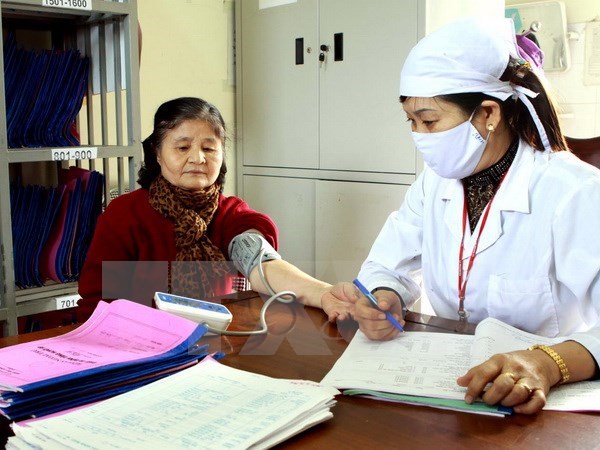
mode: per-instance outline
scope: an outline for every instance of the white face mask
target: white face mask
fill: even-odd
[[[441,177],[455,179],[462,179],[472,174],[480,160],[489,138],[489,132],[485,140],[470,122],[473,115],[467,121],[455,127],[445,131],[432,133],[426,133],[412,132],[414,142],[428,166]]]

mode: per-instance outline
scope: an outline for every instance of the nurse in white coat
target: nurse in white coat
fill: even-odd
[[[562,383],[597,378],[600,346],[600,171],[582,162],[567,150],[555,110],[536,72],[517,55],[512,21],[465,17],[425,37],[412,49],[401,72],[400,99],[412,129],[414,141],[427,166],[410,188],[400,209],[389,216],[359,273],[359,278],[377,297],[382,308],[402,319],[402,303],[408,308],[424,293],[437,315],[476,323],[491,316],[526,331],[546,336],[564,336],[566,341],[554,346],[497,355],[458,378],[458,384],[467,387],[466,402],[480,396],[489,404],[502,403],[520,413],[534,413],[543,408],[548,390]],[[372,339],[392,339],[400,333],[362,297],[356,305],[355,316],[363,332]]]

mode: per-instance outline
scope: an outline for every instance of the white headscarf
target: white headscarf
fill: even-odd
[[[483,93],[503,101],[510,97],[521,100],[526,106],[537,128],[545,149],[551,149],[546,132],[529,98],[535,98],[538,94],[526,88],[499,80],[508,65],[510,56],[520,59],[517,47],[513,23],[511,19],[499,19],[488,17],[464,17],[450,23],[424,37],[410,52],[404,64],[400,78],[400,95],[411,97],[434,97],[440,95],[460,93]]]

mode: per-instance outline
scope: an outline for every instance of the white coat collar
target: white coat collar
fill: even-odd
[[[543,154],[547,160],[547,152],[538,152],[525,143],[521,142],[514,160],[494,199],[484,231],[481,236],[477,252],[481,252],[493,244],[502,234],[501,211],[511,211],[526,214],[530,213],[529,188],[530,180],[532,175],[536,153]],[[464,193],[463,186],[460,180],[444,180],[446,187],[442,193],[441,200],[446,202],[445,207],[444,222],[459,243],[462,237],[462,220],[464,200]],[[472,237],[468,226],[465,237],[465,258],[470,255],[480,224],[479,222]]]

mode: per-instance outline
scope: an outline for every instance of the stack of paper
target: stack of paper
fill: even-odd
[[[345,395],[361,396],[395,402],[422,405],[444,409],[459,410],[472,413],[503,416],[511,413],[511,409],[498,406],[490,406],[481,402],[470,404],[464,403],[465,389],[456,384],[456,378],[468,371],[473,336],[467,335],[426,332],[404,332],[394,340],[382,342],[369,340],[359,329],[345,351],[321,383],[342,389]]]
[[[333,397],[340,392],[333,388],[306,381],[276,379],[223,366],[209,357],[193,367],[136,390],[60,416],[13,425],[16,437],[10,437],[7,448],[57,448],[118,449],[151,448],[186,449],[193,448],[228,449],[268,448],[314,425],[333,417],[329,409],[335,402]]]
[[[31,342],[0,349],[0,412],[11,420],[20,420],[32,417],[39,417],[116,395],[151,382],[196,363],[207,354],[207,346],[202,346],[197,343],[207,330],[204,326],[170,314],[125,300],[117,300],[110,303],[100,302],[93,315],[76,330],[58,337]]]
[[[456,385],[456,379],[472,367],[485,361],[495,354],[525,349],[536,343],[551,345],[562,341],[566,338],[549,338],[525,332],[493,318],[487,318],[478,324],[474,335],[467,335],[425,332],[404,332],[394,340],[383,342],[371,341],[359,330],[345,351],[321,383],[345,390],[344,394],[365,396],[379,399],[475,413],[502,416],[510,414],[511,410],[498,405],[489,405],[479,402],[468,404],[463,401],[467,389]],[[547,398],[545,409],[572,411],[600,411],[600,385],[596,380],[562,385],[552,389]]]

